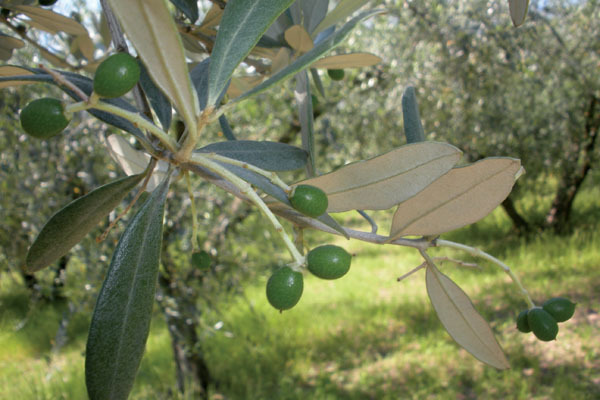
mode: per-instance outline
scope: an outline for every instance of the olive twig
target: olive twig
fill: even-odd
[[[87,102],[89,99],[87,95],[78,87],[72,83],[67,79],[60,73],[56,71],[52,70],[48,68],[43,64],[39,64],[39,68],[41,69],[51,76],[58,84],[63,86],[71,90],[82,100]]]
[[[186,171],[185,174],[188,194],[190,199],[191,205],[190,204],[192,216],[192,248],[194,251],[199,243],[198,240],[198,223],[197,212],[195,204],[195,199],[193,193],[190,176],[188,171]]]
[[[300,253],[288,235],[279,221],[263,200],[254,190],[251,185],[216,162],[199,153],[193,153],[189,162],[195,164],[199,165],[216,174],[226,179],[240,190],[241,194],[247,197],[259,207],[271,222],[283,240],[294,260],[294,262],[291,266],[294,270],[305,263],[305,258]]]
[[[446,240],[438,239],[433,243],[439,247],[449,247],[465,251],[473,256],[480,257],[487,260],[500,267],[509,275],[513,282],[517,285],[529,306],[531,308],[536,307],[528,292],[524,287],[518,278],[508,266],[498,259],[487,253],[477,248]]]
[[[149,131],[160,140],[163,145],[170,151],[175,152],[177,147],[176,141],[165,132],[148,120],[142,117],[141,115],[127,111],[119,107],[114,106],[105,102],[101,101],[95,104],[90,104],[87,102],[80,102],[69,105],[65,107],[65,114],[72,113],[92,108],[111,113],[124,118],[128,120],[138,127],[140,127]]]

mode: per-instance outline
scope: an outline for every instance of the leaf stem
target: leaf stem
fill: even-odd
[[[202,154],[195,153],[191,155],[190,163],[197,164],[218,175],[226,179],[240,190],[241,194],[246,196],[260,208],[273,225],[278,233],[282,238],[285,244],[293,258],[295,262],[290,266],[296,270],[305,263],[305,258],[300,253],[278,220],[259,195],[253,189],[250,184],[214,161]]]
[[[438,239],[434,242],[436,247],[448,247],[462,250],[474,256],[482,258],[491,262],[502,268],[510,277],[515,285],[519,288],[521,294],[522,294],[530,308],[535,307],[535,303],[532,300],[527,290],[525,289],[517,275],[513,273],[509,266],[508,266],[498,259],[480,249],[446,240]]]
[[[128,120],[138,127],[145,129],[149,131],[160,140],[165,147],[172,152],[175,152],[177,148],[177,143],[165,132],[151,122],[142,117],[141,115],[127,111],[119,107],[114,106],[105,102],[100,101],[93,104],[86,102],[80,102],[69,105],[65,107],[65,113],[72,113],[92,108],[111,113],[124,118]]]

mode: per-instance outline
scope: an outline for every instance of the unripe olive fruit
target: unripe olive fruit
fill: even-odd
[[[290,202],[295,209],[308,216],[315,218],[323,214],[327,210],[328,204],[327,196],[324,191],[314,186],[301,184],[295,187],[294,188],[289,198]]]
[[[201,251],[193,253],[191,258],[192,264],[195,268],[202,269],[207,269],[210,267],[211,263],[211,256],[206,251],[202,250]]]
[[[333,245],[323,245],[311,250],[307,256],[307,266],[310,272],[316,276],[323,279],[338,279],[347,273],[350,267],[351,261],[351,256],[346,250],[341,247]]]
[[[302,273],[293,270],[289,267],[286,266],[281,268],[274,272],[267,282],[266,291],[267,298],[270,304],[275,308],[281,311],[289,309],[296,305],[300,299],[303,291],[303,277]]]
[[[61,100],[50,98],[41,98],[31,102],[22,109],[20,115],[20,121],[22,126],[26,133],[34,137],[42,139],[46,139],[56,135],[63,131],[69,123],[69,121],[64,114],[64,108]]]
[[[558,322],[562,322],[566,321],[572,317],[574,313],[576,304],[565,298],[560,297],[556,297],[548,300],[542,304],[542,308],[554,318]]]
[[[53,5],[58,1],[56,0],[39,0],[39,4],[42,6],[49,6]]]
[[[94,92],[101,97],[108,98],[114,98],[122,96],[131,90],[137,83],[140,77],[140,67],[136,59],[127,53],[117,53],[104,60],[98,67],[95,73],[93,84]]]
[[[328,69],[327,72],[330,78],[335,81],[340,81],[344,79],[345,73],[343,69]]]
[[[527,315],[529,325],[537,338],[543,341],[550,341],[555,339],[558,332],[558,325],[555,319],[550,314],[540,307],[530,309]]]
[[[517,329],[521,332],[526,333],[531,332],[531,327],[529,326],[528,319],[528,314],[529,310],[524,310],[519,313],[519,314],[517,318]]]

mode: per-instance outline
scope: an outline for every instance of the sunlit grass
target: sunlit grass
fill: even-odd
[[[349,274],[338,281],[322,281],[306,273],[304,295],[296,307],[281,314],[269,306],[264,293],[266,275],[247,285],[242,296],[224,301],[219,307],[220,313],[207,311],[203,315],[204,325],[220,327],[202,332],[203,348],[215,382],[211,389],[213,399],[454,399],[458,398],[513,399],[592,399],[600,397],[600,346],[598,342],[600,277],[599,189],[591,188],[579,197],[574,218],[581,223],[570,235],[558,236],[547,233],[520,238],[511,233],[510,224],[500,209],[476,225],[443,236],[448,239],[479,247],[499,257],[518,274],[537,303],[555,296],[566,296],[578,303],[574,319],[561,325],[557,341],[546,343],[516,331],[514,317],[527,305],[508,277],[500,268],[451,249],[431,249],[431,255],[451,257],[479,263],[480,269],[463,268],[451,263],[440,263],[441,270],[457,282],[472,299],[477,309],[489,321],[512,366],[508,371],[498,371],[479,362],[455,344],[442,327],[428,300],[422,270],[398,283],[395,279],[421,263],[418,253],[412,249],[375,245],[315,234],[307,235],[310,246],[334,241],[355,255]],[[4,286],[0,294],[0,399],[86,399],[83,371],[87,315],[81,315],[70,329],[69,341],[59,352],[51,353],[64,306],[41,304],[32,309],[27,307],[27,292]],[[131,399],[186,399],[176,393],[170,338],[162,317],[157,313]]]

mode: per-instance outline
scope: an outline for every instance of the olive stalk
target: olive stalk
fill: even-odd
[[[296,270],[305,263],[305,258],[298,250],[279,221],[260,196],[254,190],[251,185],[216,162],[199,153],[195,153],[191,155],[190,163],[201,166],[214,173],[226,179],[240,190],[241,194],[247,197],[259,207],[267,217],[273,225],[278,233],[282,238],[288,250],[294,259],[294,263],[290,266]]]
[[[502,268],[509,276],[518,288],[528,304],[529,308],[534,308],[535,305],[526,289],[525,289],[517,275],[508,266],[498,259],[480,249],[446,240],[438,239],[434,242],[437,247],[448,247],[462,250],[474,256],[483,258]]]

